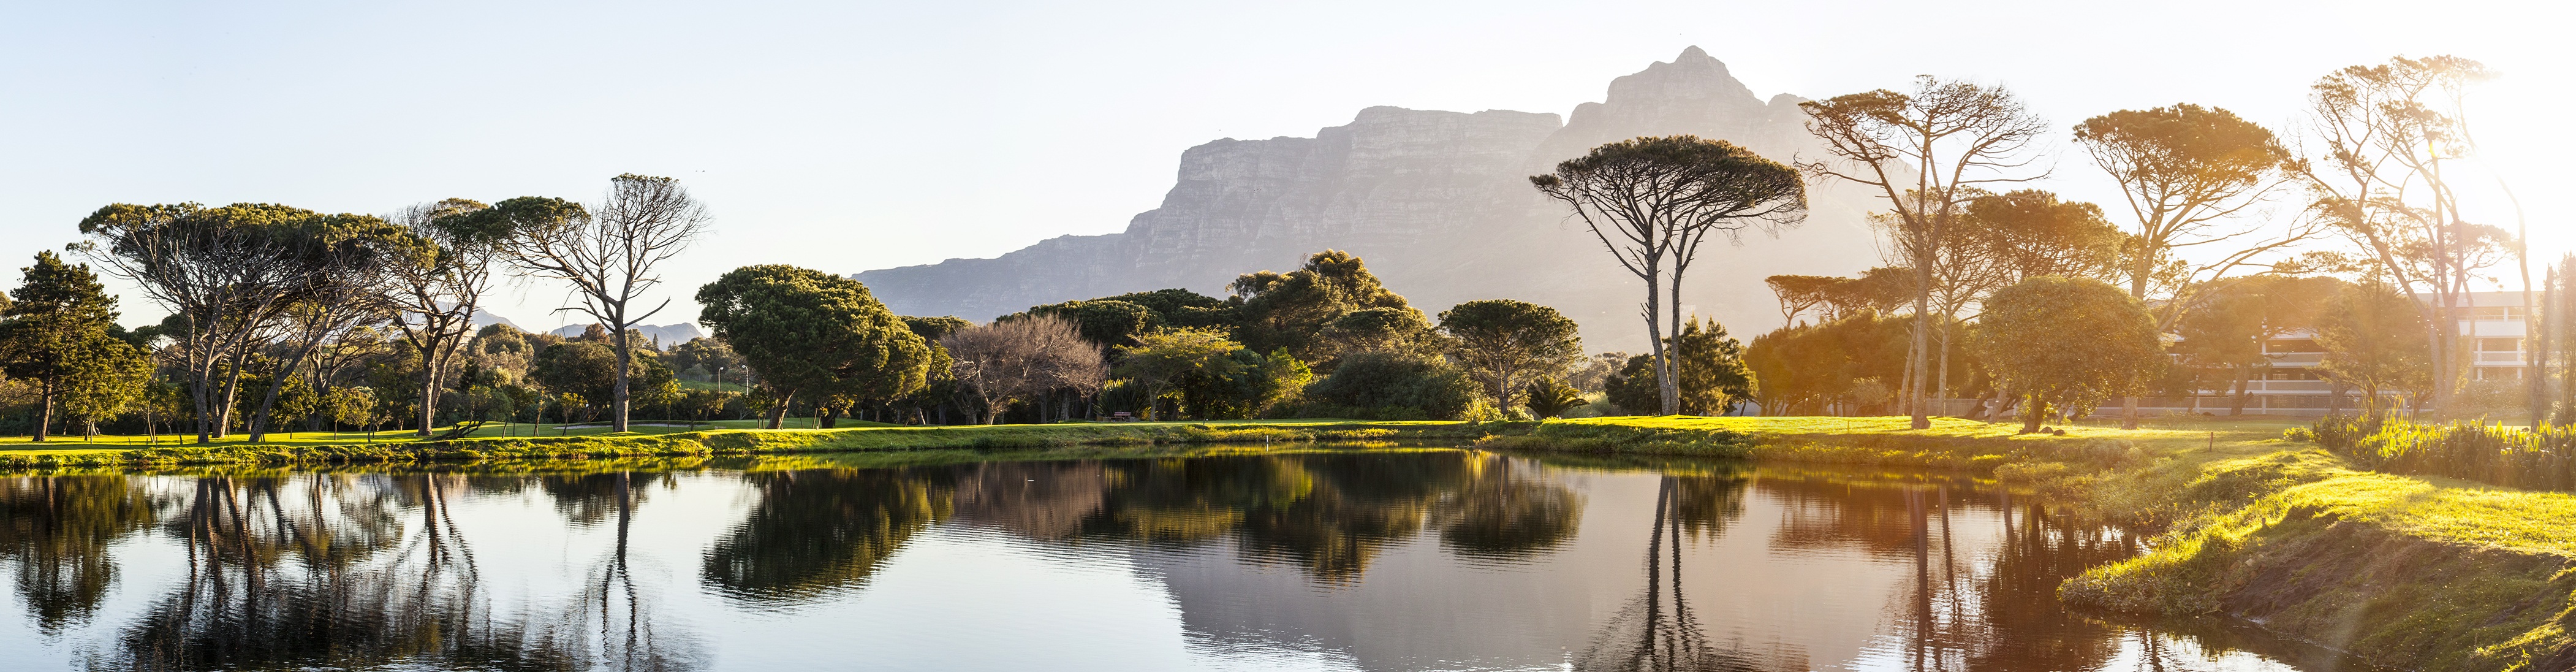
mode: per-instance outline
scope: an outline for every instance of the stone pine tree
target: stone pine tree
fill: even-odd
[[[33,438],[40,442],[47,439],[59,405],[66,395],[84,395],[84,399],[120,397],[116,388],[140,386],[141,381],[122,374],[132,369],[118,360],[140,359],[132,347],[108,334],[117,317],[114,297],[108,296],[95,274],[84,264],[67,264],[51,251],[38,252],[33,265],[23,268],[24,278],[8,308],[0,311],[0,359],[9,375],[29,383],[36,390],[37,414]]]
[[[1685,273],[1695,260],[1701,244],[1719,233],[1736,240],[1747,227],[1770,232],[1802,222],[1807,210],[1805,186],[1798,170],[1727,142],[1685,135],[1634,139],[1597,146],[1585,156],[1559,163],[1552,173],[1529,178],[1541,193],[1567,204],[1625,270],[1644,281],[1647,295],[1640,314],[1648,328],[1662,414],[1678,413],[1681,405],[1674,358],[1666,345],[1667,325],[1677,332],[1684,317],[1680,293]]]
[[[2256,205],[2285,178],[2291,155],[2267,129],[2223,109],[2180,104],[2146,110],[2124,110],[2093,117],[2074,127],[2075,139],[2120,186],[2138,227],[2123,245],[2120,273],[2132,298],[2145,301],[2156,295],[2159,327],[2172,328],[2187,310],[2202,304],[2193,294],[2227,285],[2217,281],[2261,256],[2291,246],[2315,234],[2314,223],[2302,223],[2282,235],[2267,235],[2260,217],[2228,223],[2241,212]],[[2136,427],[2138,408],[2135,397],[2123,400],[2124,427]],[[2180,254],[2195,250],[2199,258],[2186,261]]]
[[[1563,372],[1583,355],[1576,324],[1552,308],[1514,300],[1498,299],[1464,302],[1439,314],[1440,329],[1455,340],[1449,355],[1483,385],[1498,407],[1510,408],[1523,389],[1539,377]]]
[[[1985,301],[1972,344],[1999,384],[2023,400],[2024,433],[2036,432],[2053,410],[2089,408],[2109,398],[2136,393],[2165,360],[2156,322],[2142,303],[2100,280],[2042,276],[1999,290]]]
[[[766,411],[768,428],[781,427],[790,401],[799,396],[891,400],[920,389],[927,383],[935,356],[930,345],[856,281],[815,270],[783,265],[761,265],[739,268],[700,288],[694,297],[704,307],[698,320],[739,355],[771,395],[772,407]]]
[[[1827,159],[1797,164],[1806,173],[1861,185],[1885,200],[1892,257],[1914,277],[1910,287],[1914,326],[1902,396],[1916,430],[1930,427],[1925,391],[1932,354],[1934,271],[1945,254],[1942,246],[1958,238],[1952,230],[1966,224],[1968,202],[1994,184],[2030,181],[2046,172],[2031,168],[2035,146],[2044,136],[2047,125],[2004,88],[1921,75],[1911,92],[1879,90],[1802,103],[1809,131],[1825,143]]]

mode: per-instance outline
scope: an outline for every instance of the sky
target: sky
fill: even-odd
[[[655,325],[694,320],[693,289],[738,266],[781,262],[841,273],[1004,253],[1056,235],[1115,233],[1169,190],[1181,150],[1215,139],[1310,135],[1377,104],[1422,109],[1560,112],[1601,97],[1609,81],[1697,44],[1760,95],[1823,96],[1904,85],[1918,73],[2007,85],[2060,129],[2101,112],[2187,102],[2226,108],[2280,131],[2293,126],[2309,83],[2331,69],[2404,55],[2454,54],[2479,60],[2504,73],[2471,99],[2484,175],[2468,195],[2471,219],[2511,227],[2517,211],[2492,182],[2518,193],[2535,249],[2550,258],[2576,244],[2576,208],[2552,197],[2576,176],[2558,120],[2576,99],[2565,84],[2576,58],[2557,9],[2544,3],[2224,2],[1393,2],[880,2],[0,3],[0,268],[74,241],[81,217],[109,203],[274,202],[323,211],[377,214],[450,196],[489,201],[530,194],[595,201],[617,173],[678,177],[713,213],[711,232],[666,268]],[[535,329],[567,323],[562,285],[526,281],[493,298],[494,311]],[[2047,189],[2113,206],[2118,192],[2061,133]],[[124,307],[129,325],[155,321],[162,312],[134,297]]]

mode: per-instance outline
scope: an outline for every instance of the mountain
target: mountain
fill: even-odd
[[[522,327],[511,320],[478,307],[470,317],[472,325],[478,329],[496,324],[504,324],[516,329]]]
[[[1314,138],[1222,139],[1191,148],[1181,156],[1176,183],[1158,208],[1136,215],[1121,234],[1058,237],[991,259],[952,259],[935,264],[866,271],[854,276],[897,313],[986,319],[1045,303],[1172,287],[1223,297],[1226,284],[1242,272],[1292,269],[1312,252],[1338,248],[1357,254],[1392,288],[1432,314],[1467,299],[1514,298],[1552,306],[1581,323],[1589,350],[1643,350],[1642,283],[1624,271],[1565,206],[1540,196],[1526,180],[1600,144],[1633,137],[1685,134],[1728,140],[1780,161],[1821,155],[1820,146],[1807,134],[1794,95],[1760,99],[1714,58],[1693,46],[1674,59],[1613,80],[1603,101],[1581,104],[1569,115],[1492,110],[1470,113],[1379,107],[1364,108],[1349,124],[1321,129]],[[1684,303],[1747,338],[1780,324],[1775,301],[1761,278],[1780,273],[1844,274],[1875,265],[1865,213],[1875,207],[1868,194],[1844,184],[1811,187],[1811,214],[1805,225],[1770,236],[1748,232],[1738,246],[1715,241],[1703,248],[1684,290]]]
[[[706,335],[694,324],[685,322],[659,326],[649,325],[636,325],[631,328],[648,340],[656,340],[665,348],[677,345]],[[586,324],[564,325],[549,332],[553,335],[565,337],[578,337],[593,325]]]

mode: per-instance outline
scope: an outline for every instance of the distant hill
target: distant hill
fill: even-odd
[[[683,343],[706,335],[694,323],[676,323],[658,326],[648,325],[637,325],[632,328],[648,340],[657,340],[665,348]],[[571,337],[579,336],[591,326],[577,324],[563,326],[547,332],[556,336]]]
[[[1471,113],[1371,107],[1346,125],[1321,129],[1314,138],[1220,139],[1184,151],[1174,187],[1158,208],[1136,215],[1121,234],[1057,237],[992,259],[952,259],[935,264],[865,271],[854,276],[897,313],[987,319],[1040,304],[1176,286],[1222,297],[1227,283],[1243,272],[1292,269],[1312,252],[1338,248],[1358,254],[1388,285],[1431,314],[1468,299],[1515,298],[1553,306],[1581,323],[1589,350],[1644,350],[1644,330],[1636,308],[1644,292],[1563,205],[1543,198],[1526,180],[1600,144],[1632,137],[1689,134],[1732,141],[1780,161],[1819,156],[1821,148],[1804,130],[1797,96],[1757,97],[1714,58],[1695,47],[1612,82],[1604,101],[1579,105],[1565,122],[1556,114],[1493,110]],[[1739,246],[1714,241],[1702,249],[1682,301],[1746,339],[1782,322],[1763,277],[1781,273],[1848,274],[1878,261],[1864,213],[1881,207],[1859,189],[1837,184],[1811,188],[1811,214],[1805,226],[1771,237],[1749,232]]]
[[[517,329],[524,331],[524,327],[507,318],[482,309],[478,308],[472,316],[472,325],[478,329],[496,324],[505,324]]]

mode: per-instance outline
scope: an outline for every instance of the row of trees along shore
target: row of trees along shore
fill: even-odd
[[[1655,370],[1670,373],[1664,324],[1678,325],[1681,280],[1703,240],[1800,224],[1809,183],[1844,183],[1877,195],[1885,209],[1873,215],[1887,264],[1855,277],[1776,276],[1769,279],[1789,326],[1756,340],[1750,352],[1768,410],[1892,406],[1927,428],[1932,399],[1983,392],[2034,417],[2120,399],[2126,424],[2135,427],[2141,394],[2197,395],[2194,370],[2232,371],[2241,411],[2246,377],[2268,367],[2263,342],[2299,329],[2316,330],[2329,381],[2360,390],[2374,410],[2390,392],[2412,406],[2457,410],[2476,356],[2455,325],[2471,317],[2468,294],[2509,258],[2534,289],[2520,231],[2465,220],[2459,180],[2476,149],[2464,93],[2493,74],[2475,61],[2440,55],[2335,70],[2312,84],[2300,132],[2286,139],[2225,109],[2189,104],[2105,113],[2073,126],[2072,139],[2120,188],[2127,215],[2115,224],[2099,207],[2023,186],[2052,174],[2043,146],[2051,127],[2003,87],[1923,76],[1908,91],[1878,90],[1801,103],[1824,154],[1784,166],[1722,141],[1682,136],[1614,142],[1530,179],[1540,191],[1567,204],[1622,266],[1647,284],[1641,315],[1655,343]],[[2536,420],[2544,412],[2545,376],[2528,376],[2519,385]],[[2540,334],[2538,296],[2527,289],[2521,301],[2528,334]],[[1666,389],[1659,410],[1678,412],[1677,391]],[[2295,206],[2295,217],[2270,217],[2275,204]]]
[[[0,360],[39,440],[58,423],[189,427],[202,443],[240,430],[256,441],[283,424],[470,428],[488,419],[593,420],[623,432],[638,408],[674,421],[761,416],[774,429],[792,414],[918,424],[1136,417],[1490,418],[1600,412],[1718,414],[1756,400],[1767,413],[1903,412],[1925,427],[1933,398],[1987,398],[1979,413],[2019,405],[2029,425],[2119,400],[2134,424],[2140,397],[2234,384],[2240,412],[2248,379],[2271,368],[2261,343],[2296,330],[2314,331],[2330,381],[2362,391],[2365,403],[2455,408],[2475,355],[2455,329],[2469,290],[2509,258],[2530,275],[2517,232],[2464,220],[2453,166],[2475,155],[2461,94],[2491,74],[2472,60],[2433,56],[2336,70],[2314,83],[2301,131],[2287,139],[2223,109],[2186,104],[2097,115],[2073,127],[2073,140],[2123,189],[2125,216],[2026,186],[2051,174],[2041,146],[2052,128],[2001,87],[1922,76],[1909,90],[1856,93],[1802,104],[1825,154],[1783,164],[1726,142],[1679,135],[1611,142],[1532,178],[1644,285],[1645,354],[1584,354],[1573,323],[1551,308],[1507,299],[1472,301],[1429,316],[1380,283],[1355,255],[1325,250],[1292,271],[1242,274],[1223,299],[1176,288],[1038,306],[988,322],[894,314],[853,279],[786,265],[743,266],[696,291],[711,337],[663,347],[632,328],[666,308],[658,267],[705,232],[707,210],[673,179],[623,174],[592,204],[547,197],[436,201],[382,216],[322,213],[274,204],[107,206],[82,221],[75,251],[135,287],[170,318],[129,333],[89,267],[40,254],[0,320]],[[1683,282],[1706,241],[1800,225],[1811,184],[1854,184],[1880,197],[1884,264],[1855,277],[1772,276],[1786,325],[1743,345],[1716,324],[1684,313]],[[592,330],[571,338],[476,324],[484,295],[511,276],[565,285]],[[2534,375],[2524,397],[2537,415],[2561,392]],[[2526,291],[2524,320],[2564,302]],[[2265,218],[2269,203],[2296,206],[2297,217]]]

